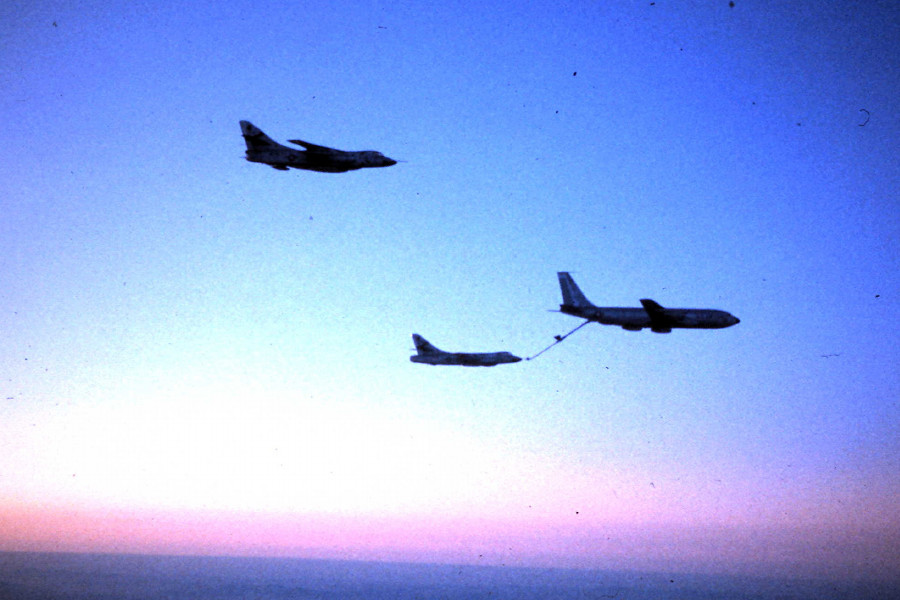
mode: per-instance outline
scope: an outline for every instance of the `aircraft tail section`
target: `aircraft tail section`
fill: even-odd
[[[280,147],[280,145],[269,137],[253,124],[248,121],[241,120],[240,123],[242,134],[246,143],[248,152],[271,149]]]
[[[584,295],[571,276],[568,272],[558,272],[558,277],[563,299],[563,306],[579,308],[586,308],[594,306]]]
[[[424,338],[418,334],[414,333],[412,336],[418,355],[430,354],[434,354],[442,352]]]

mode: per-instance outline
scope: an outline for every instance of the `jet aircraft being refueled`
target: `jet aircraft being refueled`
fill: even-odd
[[[418,334],[413,334],[413,339],[417,351],[416,355],[410,356],[410,362],[423,363],[433,365],[453,365],[490,367],[504,363],[515,363],[521,361],[522,359],[507,352],[481,353],[453,353],[440,350]]]
[[[301,146],[306,150],[295,149],[277,143],[248,121],[240,121],[241,130],[247,147],[245,160],[266,164],[276,169],[286,171],[291,168],[333,173],[345,172],[362,168],[391,166],[397,162],[376,151],[343,151],[313,144],[299,140],[287,140],[291,143]]]
[[[674,328],[718,329],[729,327],[741,321],[729,313],[721,310],[707,309],[674,309],[664,308],[651,299],[641,299],[642,308],[599,307],[588,301],[568,272],[558,272],[558,277],[564,303],[560,305],[560,312],[603,324],[620,326],[625,330],[638,331],[646,327],[657,333],[669,333]]]

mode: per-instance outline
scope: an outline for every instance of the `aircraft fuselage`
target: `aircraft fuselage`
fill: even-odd
[[[375,164],[375,161],[368,161],[363,155],[371,151],[351,152],[344,152],[340,154],[324,155],[298,150],[285,146],[260,151],[247,151],[246,158],[249,162],[266,164],[280,170],[286,170],[290,168],[332,173],[341,173],[368,167],[387,166],[395,162],[386,163],[389,159],[377,161],[383,164]]]
[[[521,358],[515,356],[508,352],[484,353],[461,353],[442,352],[438,353],[414,355],[409,358],[412,362],[435,365],[451,365],[468,366],[472,367],[479,366],[490,367],[498,364],[513,363],[521,361]]]
[[[662,333],[675,328],[700,329],[714,329],[725,328],[736,324],[740,321],[728,312],[714,309],[672,308],[665,308],[658,315],[653,317],[643,308],[615,307],[579,307],[560,305],[560,311],[566,314],[590,320],[601,324],[619,326],[627,330],[637,331],[646,328]]]

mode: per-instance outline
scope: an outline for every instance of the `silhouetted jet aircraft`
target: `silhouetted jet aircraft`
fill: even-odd
[[[418,334],[413,334],[413,339],[418,354],[409,357],[411,362],[422,363],[434,365],[453,365],[490,367],[504,363],[515,363],[521,361],[522,359],[507,352],[481,353],[453,353],[440,350]]]
[[[725,311],[710,309],[672,309],[664,308],[651,299],[641,299],[642,308],[598,307],[587,300],[568,272],[557,272],[563,300],[559,310],[563,313],[607,325],[616,325],[630,331],[638,331],[644,328],[648,328],[657,333],[669,333],[674,328],[688,328],[715,329],[728,327],[740,323],[739,319]]]
[[[334,173],[373,167],[384,167],[393,165],[397,162],[376,151],[343,151],[313,144],[299,140],[287,140],[291,143],[301,146],[306,150],[300,150],[282,145],[277,143],[248,121],[240,121],[241,130],[247,146],[246,157],[248,161],[266,164],[278,170],[287,170],[291,168]]]

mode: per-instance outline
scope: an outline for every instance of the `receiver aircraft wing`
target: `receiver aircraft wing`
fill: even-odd
[[[290,143],[301,146],[311,153],[330,154],[335,154],[342,153],[342,151],[327,147],[310,143],[300,140],[287,140]]]

